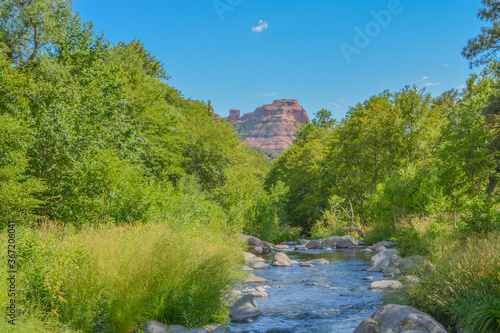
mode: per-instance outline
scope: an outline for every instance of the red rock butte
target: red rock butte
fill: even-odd
[[[292,145],[295,138],[295,134],[298,129],[297,125],[306,124],[309,119],[307,112],[295,99],[283,99],[281,100],[275,100],[273,103],[257,108],[254,112],[245,114],[240,117],[240,110],[231,109],[230,114],[227,120],[232,121],[234,126],[239,133],[244,135],[242,137],[251,147],[255,147],[282,152]]]

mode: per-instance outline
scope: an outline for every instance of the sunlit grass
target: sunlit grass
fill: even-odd
[[[18,228],[19,256],[20,272],[17,285],[23,299],[19,298],[19,316],[25,323],[26,331],[33,331],[27,328],[41,322],[53,325],[63,324],[84,332],[106,329],[115,332],[127,332],[142,325],[149,319],[195,327],[214,322],[223,322],[227,315],[227,307],[222,298],[223,294],[239,277],[233,268],[241,262],[241,243],[221,233],[200,229],[196,232],[172,231],[163,223],[122,227],[100,227],[83,229],[79,231],[53,223],[48,223],[36,228]],[[7,296],[2,292],[2,304],[6,304]],[[3,261],[7,250],[2,249]]]

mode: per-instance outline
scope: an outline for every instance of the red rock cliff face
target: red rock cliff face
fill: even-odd
[[[253,113],[246,114],[241,117],[236,117],[236,112],[233,112],[227,121],[232,121],[235,127],[239,133],[244,134],[243,138],[251,147],[257,147],[270,150],[283,151],[292,145],[295,138],[295,134],[298,128],[293,123],[304,124],[309,120],[306,110],[295,100],[291,99],[284,99],[282,100],[276,100],[271,104],[265,105],[256,109]]]

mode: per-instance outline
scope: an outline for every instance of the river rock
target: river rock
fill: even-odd
[[[267,269],[271,267],[271,266],[263,262],[257,262],[252,265],[253,269]]]
[[[264,251],[262,247],[258,246],[253,248],[252,249],[253,254],[260,255],[260,254],[264,254]]]
[[[337,243],[337,248],[353,248],[358,246],[358,240],[353,237],[349,235],[341,236]]]
[[[254,275],[254,274],[250,274],[245,278],[244,283],[250,284],[251,283],[266,283],[270,281],[268,280]]]
[[[424,257],[419,255],[411,256],[406,258],[402,258],[396,255],[391,257],[385,270],[384,271],[385,274],[393,274],[393,275],[417,273],[421,270],[425,268],[430,262]]]
[[[246,265],[244,265],[240,267],[239,270],[248,271],[253,271],[253,268]]]
[[[278,252],[282,252],[289,249],[289,246],[287,245],[275,245],[274,247],[273,245],[273,250]]]
[[[420,282],[420,278],[416,277],[417,276],[408,275],[404,277],[404,278],[406,282],[411,284],[412,283],[416,283]]]
[[[332,248],[336,248],[337,246],[337,244],[341,237],[337,236],[332,236],[325,239],[324,239],[323,243],[328,247]]]
[[[295,260],[290,260],[291,265],[295,265],[299,264],[299,262]]]
[[[243,296],[243,294],[241,291],[237,290],[230,290],[225,294],[224,298],[229,306],[232,306],[237,300]]]
[[[300,261],[299,266],[304,267],[313,267],[313,264],[305,262],[301,262]]]
[[[285,266],[290,266],[292,265],[290,260],[288,256],[284,253],[280,252],[278,252],[273,258],[271,265],[274,266],[282,267]]]
[[[312,240],[306,244],[306,247],[309,249],[319,249],[323,247],[323,243],[322,245],[321,240]]]
[[[249,260],[256,257],[255,254],[247,252],[244,252],[244,255],[245,261]]]
[[[369,248],[363,248],[365,249],[361,249],[360,252],[366,253],[370,253],[374,251]]]
[[[381,281],[376,281],[371,283],[370,285],[370,289],[399,289],[403,287],[403,285],[400,281],[394,280],[385,280]]]
[[[210,332],[203,327],[199,327],[201,328],[197,328],[189,330],[181,331],[183,333],[208,333]]]
[[[378,332],[383,333],[408,332],[447,333],[445,328],[433,318],[429,315],[419,311],[413,307],[389,304],[375,311],[372,316],[365,319],[362,322],[354,331],[354,333],[373,333]]]
[[[244,240],[248,245],[252,247],[256,247],[260,246],[261,247],[265,247],[269,248],[271,247],[270,244],[264,241],[263,241],[256,237],[248,235],[241,234],[237,234],[237,236]]]
[[[297,242],[293,241],[284,241],[279,244],[281,245],[286,245],[293,246],[297,245]]]
[[[296,246],[294,249],[294,250],[299,251],[306,251],[309,249],[305,246]]]
[[[248,264],[252,264],[252,265],[259,262],[264,262],[266,261],[262,258],[258,257],[253,257],[253,258],[246,260],[247,265]]]
[[[208,331],[211,333],[231,333],[231,331],[228,327],[224,326],[220,326],[214,330]]]
[[[384,271],[384,277],[396,277],[400,275],[401,275],[401,271],[397,268],[393,267],[387,267]]]
[[[299,245],[306,245],[309,241],[310,240],[303,239],[299,239]]]
[[[304,263],[306,263],[316,265],[314,264],[321,265],[327,265],[331,263],[326,259],[312,259],[314,260],[309,260]]]
[[[182,326],[178,325],[167,325],[157,321],[149,321],[145,324],[144,328],[144,332],[147,333],[175,333],[182,332],[186,331],[186,328]]]
[[[386,241],[383,241],[379,242],[373,245],[376,246],[374,245],[379,245],[383,246],[387,248],[391,248],[397,245],[397,243],[396,242]]]
[[[261,313],[254,299],[251,295],[245,295],[235,302],[231,308],[230,315],[232,322],[241,323],[246,323],[253,322]]]
[[[259,287],[255,288],[247,288],[241,291],[244,293],[249,294],[254,297],[268,297],[268,295],[265,290],[265,288]]]
[[[374,245],[369,248],[376,251],[383,251],[388,249],[384,246],[378,243]]]
[[[285,329],[280,329],[274,328],[276,329],[271,329],[266,331],[265,333],[292,333],[292,331]]]
[[[385,250],[377,254],[371,258],[371,267],[367,270],[370,271],[374,271],[383,272],[387,267],[389,263],[390,258],[393,256],[397,255],[397,250],[391,250]]]

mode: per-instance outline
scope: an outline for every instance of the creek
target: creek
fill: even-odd
[[[381,272],[368,272],[371,256],[379,252],[368,253],[360,252],[358,247],[354,249],[342,249],[286,252],[291,260],[304,261],[323,258],[330,261],[330,265],[315,265],[311,267],[302,267],[298,265],[287,267],[274,267],[266,269],[256,269],[251,273],[271,281],[265,284],[272,288],[266,290],[268,297],[255,299],[262,314],[253,323],[230,324],[231,332],[258,332],[263,333],[272,328],[283,329],[298,333],[352,333],[362,320],[372,314],[375,310],[383,305],[381,300],[382,290],[370,290],[370,283],[374,281],[385,280]],[[270,265],[274,253],[261,256]],[[244,287],[256,287],[260,284],[250,284]],[[371,280],[365,279],[372,276]]]

